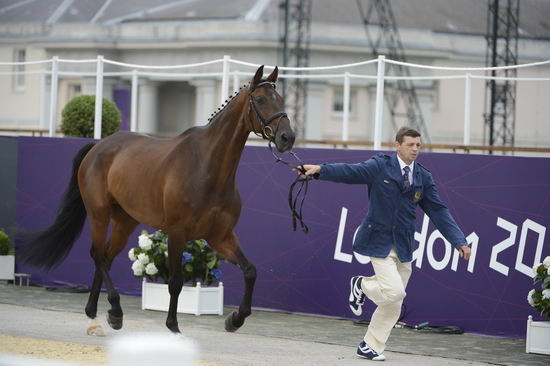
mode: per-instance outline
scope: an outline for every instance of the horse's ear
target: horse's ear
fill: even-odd
[[[261,65],[257,70],[252,80],[251,86],[253,86],[257,84],[261,81],[263,74],[264,65]]]
[[[278,68],[276,65],[275,68],[272,73],[268,76],[266,80],[271,82],[274,83],[277,81],[278,75]]]

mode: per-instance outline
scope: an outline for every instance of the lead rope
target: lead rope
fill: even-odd
[[[307,234],[309,231],[308,226],[304,223],[302,211],[305,198],[307,194],[309,180],[312,178],[307,176],[304,178],[299,174],[295,181],[291,185],[289,190],[288,199],[289,207],[292,213],[293,230],[296,231],[297,226],[296,221],[299,221],[302,231]],[[292,151],[288,152],[301,164],[297,167],[279,157],[273,150],[270,139],[268,146],[277,163],[278,162],[284,164],[292,168],[297,168],[301,174],[305,175],[306,170],[305,170],[303,161]],[[294,190],[298,183],[301,183],[295,197],[294,195]],[[298,200],[302,191],[303,193],[300,202],[299,211],[297,208]]]

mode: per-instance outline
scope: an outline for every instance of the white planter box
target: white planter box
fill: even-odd
[[[214,314],[223,315],[223,283],[219,282],[218,286],[214,287],[202,287],[198,282],[196,287],[184,286],[183,287],[178,299],[178,305],[177,312],[199,315],[204,314]],[[168,311],[170,296],[167,284],[153,283],[147,281],[143,278],[142,287],[142,309],[158,310],[163,311]]]
[[[534,353],[550,355],[550,321],[532,321],[532,316],[528,316],[527,326],[526,349],[526,353]]]
[[[3,255],[5,256],[0,256],[0,280],[14,280],[15,259],[13,255]]]

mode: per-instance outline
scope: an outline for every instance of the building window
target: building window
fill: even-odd
[[[344,105],[344,92],[343,88],[336,88],[335,90],[334,88],[333,96],[332,109],[334,113],[343,113]],[[350,99],[349,112],[351,116],[353,109],[353,103],[354,95],[353,91],[350,91]]]
[[[68,86],[68,96],[67,94],[68,99],[66,100],[70,101],[75,97],[80,95],[81,93],[81,84],[71,83]]]
[[[13,86],[15,91],[23,91],[25,88],[25,64],[20,64],[18,65],[14,65]],[[14,49],[14,62],[26,62],[26,49]]]

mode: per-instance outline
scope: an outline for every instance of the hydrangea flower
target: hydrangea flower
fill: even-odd
[[[136,260],[132,265],[132,269],[134,273],[135,276],[142,276],[145,269],[145,267],[140,261]]]
[[[550,299],[550,289],[546,289],[542,291],[542,298],[545,299]]]
[[[535,302],[534,301],[533,296],[535,292],[535,290],[533,289],[529,291],[527,298],[527,300],[530,306],[534,307],[535,306]]]
[[[544,264],[545,268],[550,268],[550,256],[547,256],[543,261],[543,266]]]
[[[128,258],[133,262],[138,258],[135,256],[134,249],[136,248],[132,248],[128,253]]]
[[[140,253],[137,257],[137,260],[143,264],[143,265],[147,265],[150,261],[150,259],[148,255],[144,253]]]
[[[212,275],[214,276],[216,280],[219,280],[221,277],[221,271],[219,269],[215,268],[211,270]]]
[[[536,264],[532,267],[534,276],[536,276],[538,272],[537,273],[538,267],[539,267],[541,263],[537,263],[539,264]]]
[[[188,252],[184,252],[183,254],[182,263],[184,264],[192,261],[193,260],[193,256],[189,253]]]
[[[138,243],[139,247],[143,249],[143,250],[147,250],[151,249],[153,242],[147,235],[143,234],[141,235],[140,235],[138,239]]]
[[[145,272],[149,275],[154,275],[158,273],[158,270],[154,263],[150,263],[145,266]]]

